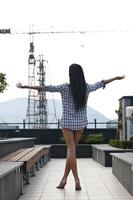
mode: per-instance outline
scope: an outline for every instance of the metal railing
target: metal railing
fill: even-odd
[[[52,128],[59,129],[60,127],[60,120],[57,121],[59,122],[43,124],[41,123],[26,123],[24,119],[23,122],[17,123],[0,123],[0,129],[28,129],[30,125],[31,130],[32,129],[42,129],[43,126],[41,125],[49,125],[47,126],[51,129]],[[119,123],[112,121],[114,122],[100,122],[95,119],[93,120],[95,121],[89,122],[88,123],[87,128],[91,128],[95,129],[100,128],[114,128],[116,129],[117,128],[117,124]]]

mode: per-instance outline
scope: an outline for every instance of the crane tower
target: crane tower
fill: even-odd
[[[48,124],[47,111],[47,105],[46,92],[42,90],[43,91],[38,91],[38,93],[36,97],[36,106],[37,110],[36,114],[35,118],[36,116],[37,125],[36,123],[36,128],[48,128]],[[39,60],[37,60],[38,66],[37,64],[38,70],[37,74],[38,80],[36,81],[38,81],[40,86],[45,86],[45,78],[46,70],[45,70],[46,68],[44,64],[45,63],[47,63],[47,61],[43,59],[43,55],[40,55],[39,58]]]
[[[28,101],[27,110],[26,117],[26,121],[28,124],[28,128],[34,128],[35,124],[35,116],[34,118],[35,112],[35,101],[36,91],[31,89],[29,89],[28,94]],[[30,46],[29,52],[28,63],[28,85],[33,86],[35,85],[35,65],[36,63],[34,53],[34,48],[33,37],[31,37]]]

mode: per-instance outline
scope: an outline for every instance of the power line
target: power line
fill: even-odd
[[[101,30],[103,29],[93,30],[72,30],[56,31],[27,31],[21,32],[13,31],[9,28],[10,29],[0,29],[0,34],[27,34],[31,35],[38,34],[52,34],[50,35],[55,34],[81,34],[96,33],[133,33],[133,30],[123,29],[117,30],[113,29],[109,29]]]
[[[55,34],[81,34],[96,33],[133,33],[133,30],[81,30],[77,31],[73,30],[67,31],[68,30],[64,31],[41,31],[25,32],[19,32],[21,33],[17,32],[13,32],[10,34],[32,34],[30,35],[35,34],[52,34],[50,35]]]

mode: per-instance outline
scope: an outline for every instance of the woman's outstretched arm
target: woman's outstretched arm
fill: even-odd
[[[19,82],[16,86],[16,87],[26,89],[30,89],[41,90],[43,88],[40,86],[33,86],[23,85],[20,83]]]
[[[68,84],[55,85],[57,86],[53,85],[41,86],[42,85],[35,86],[23,85],[20,83],[19,82],[16,86],[16,87],[26,89],[32,89],[40,91],[53,92],[58,92],[62,93],[67,86]]]
[[[113,81],[117,80],[121,80],[125,78],[125,76],[116,76],[116,77],[105,80],[103,80],[104,84],[107,84],[112,82]]]

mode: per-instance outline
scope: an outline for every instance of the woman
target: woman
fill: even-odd
[[[92,85],[86,83],[82,67],[80,65],[76,64],[72,64],[69,68],[69,73],[70,83],[68,84],[66,83],[61,85],[55,86],[50,85],[48,86],[34,86],[22,85],[21,83],[17,84],[18,89],[19,88],[23,88],[34,89],[39,91],[44,90],[50,92],[58,92],[61,94],[62,100],[62,115],[61,124],[62,130],[65,140],[67,147],[67,156],[65,169],[64,174],[61,180],[59,185],[56,187],[59,189],[63,189],[65,186],[67,182],[67,178],[70,171],[71,169],[75,180],[75,190],[81,190],[80,182],[77,169],[76,156],[76,145],[77,145],[88,122],[87,119],[87,101],[89,93],[96,90],[100,88],[104,88],[106,84],[107,84],[115,80],[120,80],[124,78],[124,76],[118,76],[107,80],[103,80]]]

